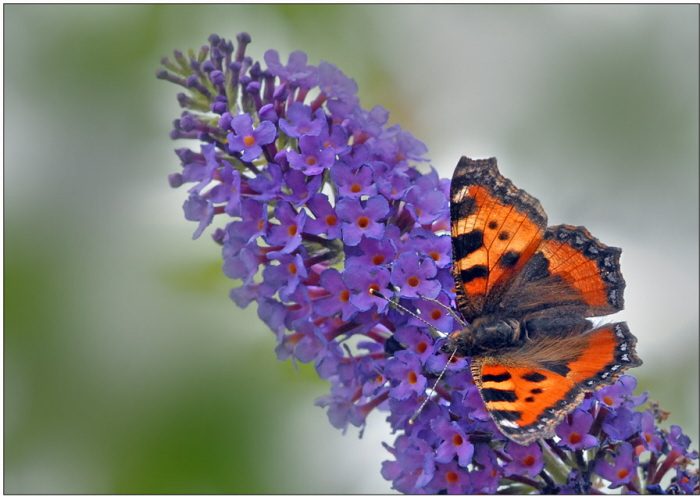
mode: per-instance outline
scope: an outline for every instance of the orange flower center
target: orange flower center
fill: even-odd
[[[361,229],[364,229],[368,227],[370,223],[370,220],[366,217],[363,216],[358,219],[357,224]]]
[[[617,476],[620,479],[622,479],[628,476],[629,472],[629,471],[625,469],[622,469],[618,471]]]
[[[604,397],[603,401],[606,405],[611,406],[614,404],[614,400],[611,397],[607,396],[605,397]]]
[[[442,316],[442,311],[438,309],[435,309],[431,311],[430,316],[432,320],[437,320],[441,318]]]
[[[574,433],[571,433],[569,437],[569,441],[571,444],[575,444],[580,442],[582,437],[579,433]]]
[[[385,262],[385,258],[384,256],[380,254],[377,254],[373,256],[372,261],[373,264],[378,266],[379,265],[383,264],[384,260]]]
[[[416,347],[416,351],[420,354],[424,353],[427,349],[428,347],[427,343],[423,342],[419,342],[417,346]]]
[[[350,296],[350,292],[347,290],[342,290],[340,294],[340,298],[339,298],[343,303],[347,303],[349,300]]]
[[[415,288],[416,287],[420,284],[420,281],[418,277],[414,276],[412,276],[407,281],[409,285],[410,286]]]
[[[453,471],[450,471],[446,473],[445,477],[447,482],[453,484],[458,482],[459,478],[457,473]]]
[[[288,267],[289,274],[296,275],[297,271],[297,269],[296,265],[292,264],[289,264]]]
[[[435,262],[439,261],[440,257],[440,255],[436,252],[433,252],[429,253],[429,255]]]
[[[453,437],[452,441],[453,445],[458,446],[462,446],[464,441],[463,437],[459,434],[455,434]]]
[[[288,232],[289,236],[294,236],[297,232],[297,227],[296,225],[292,225],[288,228]]]
[[[243,143],[248,147],[250,147],[254,145],[255,143],[255,138],[252,136],[247,136],[243,138]]]
[[[362,189],[360,185],[356,183],[353,183],[350,189],[351,192],[356,193],[360,192]]]
[[[418,378],[415,372],[414,371],[410,371],[407,378],[408,382],[412,385],[414,385],[417,383],[418,379]]]
[[[532,455],[527,455],[523,460],[523,464],[526,466],[530,467],[530,466],[534,465],[535,461],[535,457]]]
[[[307,157],[306,161],[307,165],[311,166],[316,165],[317,161],[315,157]]]
[[[337,223],[337,217],[336,217],[333,215],[328,215],[327,217],[326,215],[325,221],[328,226],[335,226]]]

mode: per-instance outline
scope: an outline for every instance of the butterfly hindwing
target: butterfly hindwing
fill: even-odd
[[[555,428],[563,418],[580,404],[586,392],[594,391],[615,381],[624,370],[642,364],[635,351],[636,340],[625,323],[614,323],[583,333],[572,333],[558,339],[536,339],[519,348],[510,349],[491,356],[473,357],[471,366],[472,374],[487,408],[499,429],[509,438],[521,444],[528,444],[537,439],[553,437]]]
[[[533,197],[516,187],[499,173],[495,159],[475,160],[462,157],[454,173],[451,186],[451,230],[453,250],[453,275],[456,283],[458,308],[468,321],[482,314],[491,301],[497,300],[518,272],[527,262],[539,245],[546,228],[547,218],[538,201]]]

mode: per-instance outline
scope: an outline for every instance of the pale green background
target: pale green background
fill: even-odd
[[[389,458],[379,441],[392,439],[380,414],[371,415],[364,439],[334,430],[313,400],[328,390],[308,366],[295,373],[291,364],[275,360],[273,336],[257,318],[255,308],[240,312],[227,297],[231,283],[220,272],[220,251],[207,237],[191,242],[195,225],[184,220],[181,207],[186,190],[169,190],[165,176],[180,169],[168,133],[180,110],[174,98],[179,89],[153,77],[160,58],[176,48],[199,47],[212,31],[229,38],[246,29],[254,38],[249,53],[259,60],[266,49],[307,51],[311,63],[330,60],[356,79],[365,109],[379,103],[392,112],[392,122],[399,122],[427,144],[433,162],[443,176],[449,176],[460,155],[497,156],[503,173],[542,201],[551,222],[585,225],[606,244],[623,247],[622,268],[628,283],[625,317],[639,340],[638,351],[646,364],[634,374],[695,440],[698,431],[698,6],[314,6],[90,6],[4,5],[5,143],[4,491],[11,493],[87,493],[387,492],[390,485],[379,476],[380,461]]]

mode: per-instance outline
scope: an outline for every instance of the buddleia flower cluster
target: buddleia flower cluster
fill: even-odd
[[[331,388],[316,404],[327,409],[330,424],[344,431],[351,425],[362,429],[374,409],[387,419],[397,436],[380,473],[403,493],[492,493],[496,492],[595,493],[606,487],[625,491],[677,494],[698,491],[698,476],[688,468],[698,454],[688,451],[689,440],[676,425],[666,432],[657,424],[665,415],[657,406],[638,411],[647,395],[634,396],[635,379],[630,375],[588,397],[557,429],[557,438],[525,447],[504,438],[489,415],[468,370],[469,359],[451,360],[444,379],[436,384],[437,375],[447,362],[437,330],[448,333],[460,327],[448,310],[454,302],[449,225],[449,183],[427,165],[426,146],[398,124],[388,125],[389,112],[378,105],[368,110],[361,107],[355,82],[329,61],[310,66],[306,53],[295,50],[284,64],[275,50],[266,51],[263,64],[245,55],[251,36],[242,32],[234,43],[213,34],[199,51],[175,52],[173,59],[164,58],[156,76],[184,88],[177,98],[184,111],[176,121],[170,138],[200,141],[199,149],[177,148],[181,170],[168,176],[171,187],[186,186],[188,195],[183,206],[186,219],[196,223],[195,239],[211,225],[211,237],[221,248],[224,275],[238,282],[229,295],[240,308],[256,303],[259,316],[275,334],[277,358],[311,364]],[[408,423],[428,394],[431,399],[413,424]]]

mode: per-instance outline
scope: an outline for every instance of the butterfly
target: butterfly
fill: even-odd
[[[486,407],[501,432],[508,438],[523,445],[554,436],[556,426],[583,401],[585,394],[614,383],[623,371],[642,364],[635,351],[636,339],[623,321],[596,326],[588,318],[610,315],[622,309],[625,284],[619,265],[621,250],[601,243],[584,228],[567,225],[547,226],[547,217],[538,200],[517,187],[499,173],[496,159],[474,160],[462,156],[453,175],[450,193],[451,234],[457,309],[465,320],[463,328],[450,334],[441,351],[460,357],[471,357],[471,372]]]

